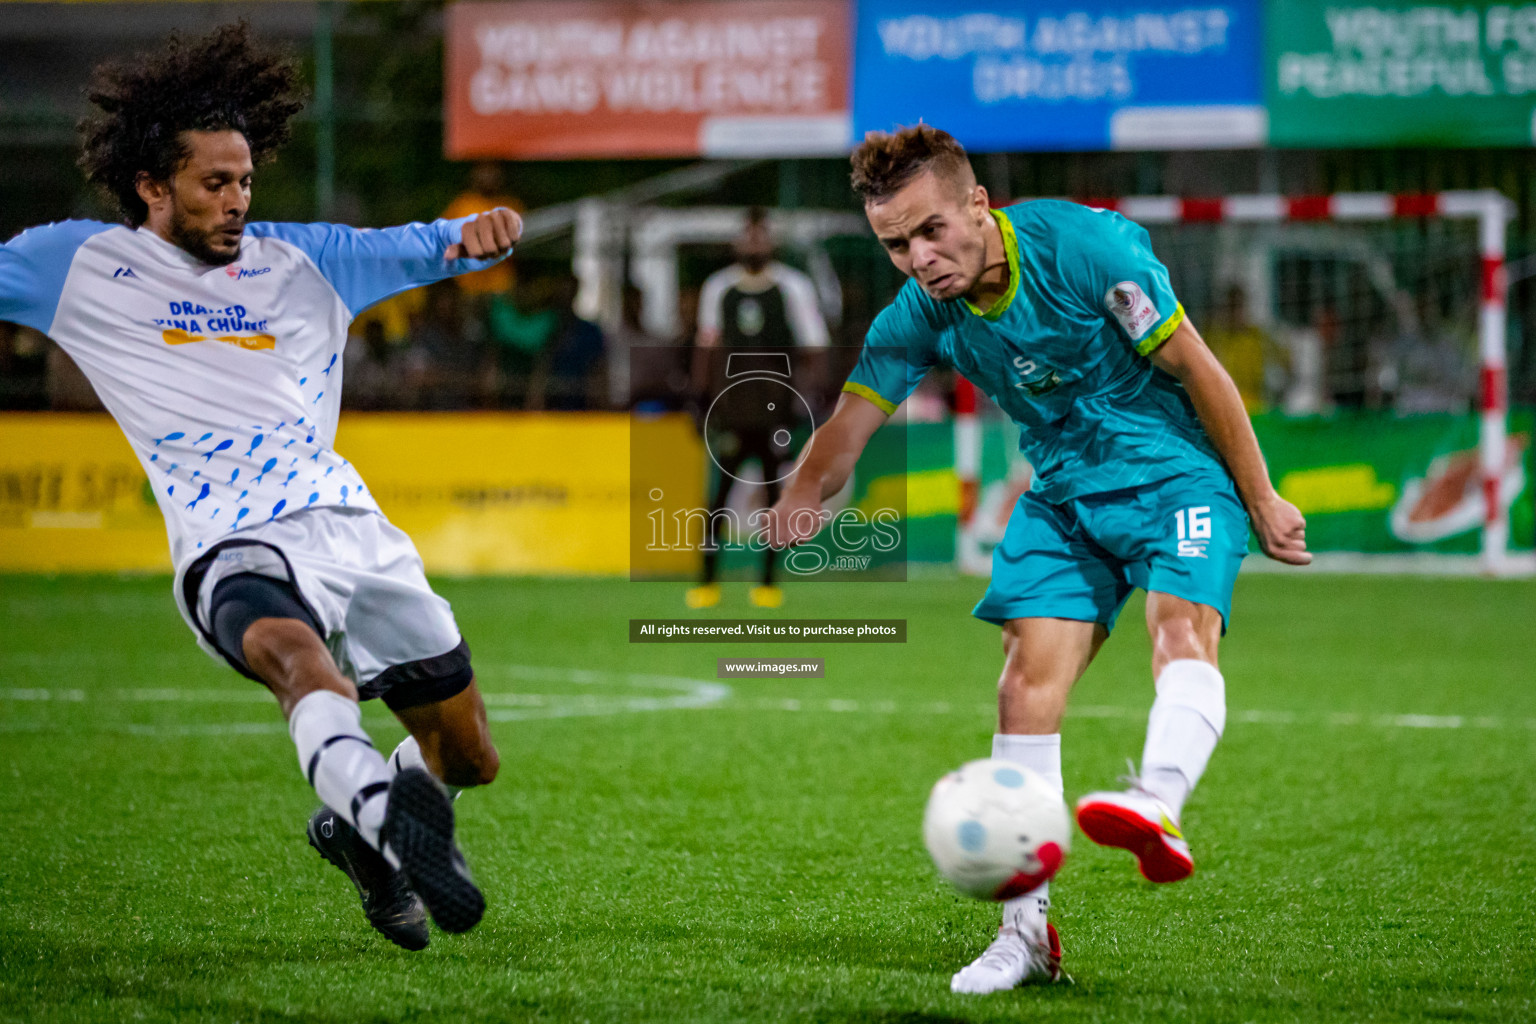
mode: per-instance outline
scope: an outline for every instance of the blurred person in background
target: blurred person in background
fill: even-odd
[[[1289,329],[1283,335],[1287,355],[1288,373],[1282,408],[1287,415],[1298,416],[1317,415],[1331,412],[1335,406],[1328,376],[1329,357],[1338,336],[1337,318],[1331,306],[1319,306],[1314,312],[1311,325]]]
[[[738,473],[750,461],[760,465],[769,507],[779,499],[779,481],[794,456],[789,441],[796,423],[793,404],[759,401],[753,385],[738,385],[726,401],[716,404],[713,399],[729,386],[727,357],[731,351],[754,352],[803,348],[816,355],[829,346],[830,336],[810,277],[773,259],[775,249],[764,208],[749,209],[745,223],[734,244],[735,262],[706,278],[699,300],[697,346],[694,354],[693,383],[714,434],[705,439],[720,471],[709,514],[709,531],[714,532],[718,514],[726,508]],[[712,608],[720,602],[719,570],[721,538],[705,536],[703,581],[684,595],[688,608]],[[777,552],[765,546],[761,582],[748,593],[755,607],[780,607],[783,591],[773,582]],[[804,378],[816,381],[818,364],[809,359]],[[816,388],[808,386],[806,396],[809,401]]]
[[[355,885],[371,926],[405,949],[427,946],[427,913],[447,932],[464,932],[479,922],[486,904],[454,842],[454,805],[445,787],[490,783],[499,765],[470,658],[448,603],[432,591],[412,541],[384,518],[354,465],[334,451],[346,330],[355,313],[396,292],[485,267],[507,255],[522,229],[516,213],[499,209],[468,219],[363,231],[341,225],[249,222],[255,167],[277,155],[302,104],[295,62],[257,46],[244,22],[193,39],[174,34],[161,51],[97,67],[86,95],[96,109],[82,123],[82,169],[121,209],[121,223],[74,220],[33,228],[0,246],[0,318],[47,333],[85,373],[139,458],[167,524],[177,608],[205,652],[270,689],[288,726],[301,770],[323,802],[304,830],[311,844]],[[361,725],[360,699],[381,698],[410,733],[386,762]]]
[[[499,408],[528,409],[536,365],[559,325],[560,319],[553,296],[556,279],[566,271],[560,271],[553,275],[525,272],[512,292],[490,296],[487,306],[486,326],[492,350],[493,386]]]
[[[484,326],[463,300],[450,279],[427,286],[423,313],[412,331],[411,364],[412,389],[418,400],[418,408],[436,411],[450,411],[484,407],[493,403],[493,375],[492,354],[486,343]]]
[[[378,318],[367,320],[360,335],[353,333],[344,349],[343,364],[346,385],[343,400],[343,409],[377,411],[415,408],[417,400],[414,390],[414,375],[409,371],[410,352],[408,346],[389,341],[385,321]]]
[[[652,413],[677,410],[685,407],[688,397],[688,347],[650,333],[642,323],[643,294],[634,284],[626,284],[622,303],[623,315],[620,329],[611,345],[622,348],[627,362],[626,401],[628,406],[638,411]]]
[[[525,211],[522,201],[506,192],[502,165],[492,161],[481,161],[471,165],[467,188],[452,199],[442,214],[443,219],[453,220],[499,208],[511,209],[520,215]],[[516,279],[513,259],[507,259],[489,268],[454,278],[453,282],[471,301],[476,315],[480,315],[485,301],[489,296],[506,294],[515,286]]]
[[[1265,411],[1268,406],[1266,391],[1266,368],[1273,344],[1267,332],[1249,319],[1247,293],[1241,285],[1234,283],[1228,287],[1222,304],[1203,333],[1209,348],[1225,368],[1237,387],[1246,409],[1251,415]]]
[[[606,351],[604,334],[598,325],[579,316],[574,307],[579,287],[577,279],[568,272],[555,277],[550,293],[550,310],[554,315],[554,325],[533,366],[526,409],[535,410],[574,411],[608,408]]]

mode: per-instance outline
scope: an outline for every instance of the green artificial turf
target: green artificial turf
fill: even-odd
[[[499,780],[459,800],[460,838],[491,903],[481,927],[410,955],[368,929],[349,885],[304,843],[302,825],[314,804],[274,705],[254,686],[200,654],[174,611],[166,579],[0,579],[0,1020],[9,1021],[817,1021],[1508,1021],[1536,1019],[1536,584],[1299,575],[1243,577],[1223,658],[1231,711],[1226,737],[1184,817],[1199,869],[1191,882],[1156,888],[1140,879],[1129,856],[1078,841],[1052,892],[1073,984],[972,998],[950,994],[949,975],[987,944],[999,911],[947,891],[922,852],[918,823],[929,786],[947,768],[990,752],[990,700],[1001,657],[996,630],[968,618],[979,580],[792,587],[781,615],[907,618],[910,640],[903,645],[629,645],[628,617],[681,616],[681,587],[617,582],[443,581],[475,656],[504,764]],[[1151,688],[1138,598],[1076,694],[1063,739],[1068,797],[1111,784],[1140,749]],[[716,681],[716,656],[825,657],[825,679]],[[384,751],[403,735],[381,707],[368,706],[364,721]],[[714,616],[752,616],[740,584]]]

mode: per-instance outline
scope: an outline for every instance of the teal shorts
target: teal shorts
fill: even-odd
[[[1231,597],[1240,564],[1248,549],[1249,520],[1230,477],[1220,472],[1176,477],[1136,488],[1085,496],[1056,505],[1026,493],[1021,496],[1009,520],[1003,540],[994,551],[991,584],[972,614],[996,625],[1015,618],[1046,617],[1100,623],[1110,630],[1133,588],[1164,593],[1218,609],[1225,629],[1230,617]]]

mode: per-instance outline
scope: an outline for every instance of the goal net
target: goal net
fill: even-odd
[[[1506,411],[1504,236],[1513,207],[1501,194],[1481,191],[1407,195],[1351,193],[1312,197],[1234,196],[1217,199],[1150,197],[1086,201],[1115,210],[1145,227],[1189,316],[1232,375],[1250,411],[1279,491],[1308,516],[1310,544],[1318,551],[1378,556],[1477,555],[1459,561],[1496,573],[1524,565],[1531,543],[1530,422]],[[962,571],[985,573],[1013,503],[1030,482],[1031,470],[1017,450],[1017,432],[991,403],[960,381],[956,397],[955,456],[961,491],[957,559]]]

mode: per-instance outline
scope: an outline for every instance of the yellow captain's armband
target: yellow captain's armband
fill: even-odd
[[[1178,303],[1174,312],[1159,328],[1137,345],[1137,353],[1147,357],[1164,343],[1185,319],[1185,310],[1181,303]]]
[[[897,403],[893,403],[872,389],[860,383],[849,381],[844,384],[842,391],[855,394],[867,400],[879,408],[887,415],[893,415],[897,408]]]

